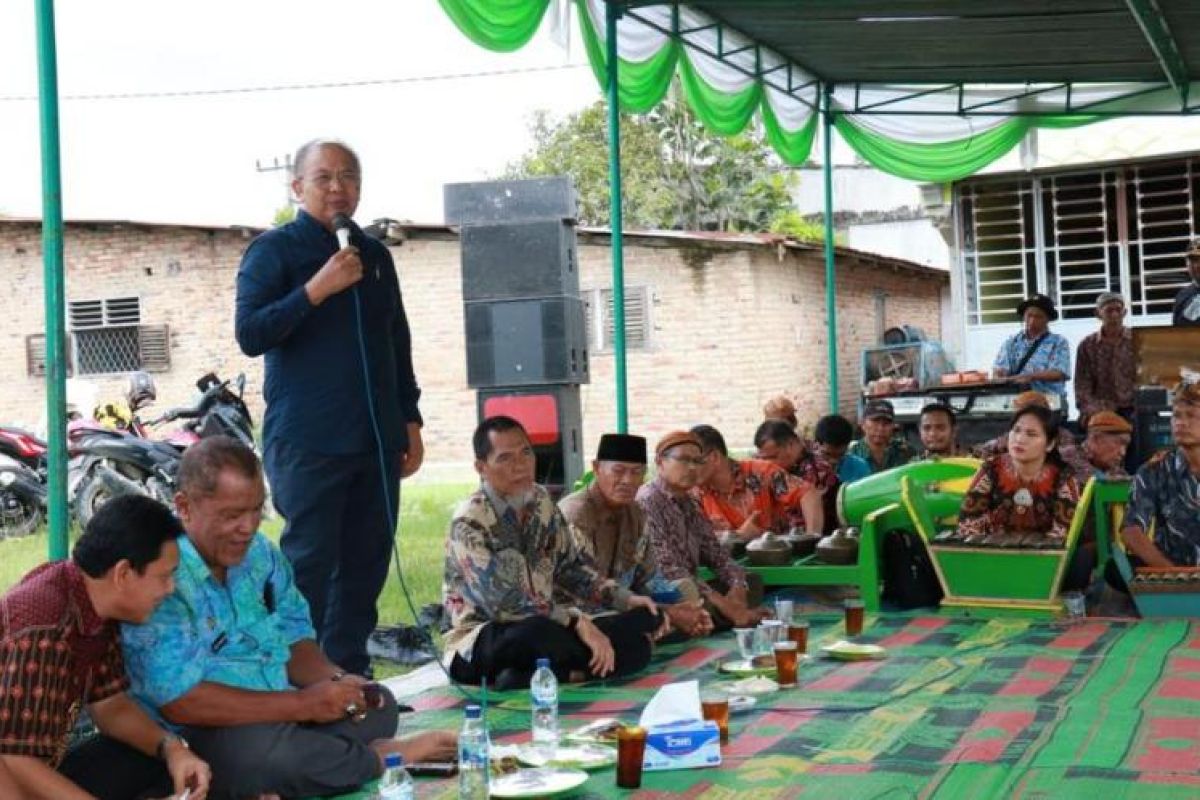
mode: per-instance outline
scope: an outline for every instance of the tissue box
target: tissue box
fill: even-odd
[[[654,771],[716,766],[721,764],[720,735],[718,725],[710,720],[695,720],[648,727],[643,770]]]

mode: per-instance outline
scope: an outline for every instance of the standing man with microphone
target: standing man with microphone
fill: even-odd
[[[308,602],[320,645],[331,661],[350,673],[370,674],[366,642],[377,621],[376,602],[386,580],[399,508],[399,480],[415,473],[423,460],[419,390],[412,365],[411,338],[394,263],[386,246],[367,236],[350,219],[359,204],[362,176],[358,157],[346,144],[333,140],[313,140],[300,147],[294,159],[292,188],[302,205],[294,221],[261,235],[246,249],[237,276],[236,339],[247,356],[265,355],[264,462],[277,508],[286,521],[280,547],[293,564],[297,586]]]

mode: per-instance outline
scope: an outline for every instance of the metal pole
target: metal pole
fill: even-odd
[[[52,560],[65,559],[68,551],[66,487],[65,396],[65,342],[62,194],[61,189],[58,96],[54,11],[53,0],[36,0],[36,20],[38,51],[39,96],[43,197],[44,300],[45,309],[46,373],[48,436],[48,557]]]
[[[623,265],[623,230],[620,137],[619,78],[617,38],[617,22],[622,13],[615,3],[609,1],[606,5],[606,55],[609,155],[610,197],[614,338],[614,363],[616,398],[617,431],[624,434],[628,430],[625,320]]]
[[[838,349],[833,212],[832,151],[831,143],[832,129],[832,113],[831,108],[832,86],[826,83],[823,90],[822,117],[823,148],[824,214],[824,242],[829,379],[830,413],[839,413],[839,390]]]

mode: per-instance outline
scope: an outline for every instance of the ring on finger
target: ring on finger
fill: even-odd
[[[352,702],[345,707],[345,712],[347,716],[352,717],[356,716],[361,712],[357,704]]]

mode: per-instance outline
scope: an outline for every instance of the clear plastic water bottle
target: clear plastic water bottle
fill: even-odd
[[[464,720],[459,737],[458,747],[459,769],[459,800],[487,800],[489,793],[489,783],[490,765],[489,761],[490,745],[486,724],[480,706],[473,704],[466,706]]]
[[[537,667],[531,681],[532,711],[532,741],[548,761],[553,757],[557,748],[558,738],[558,682],[551,668],[549,659],[541,658],[536,661]]]
[[[404,760],[402,754],[394,753],[385,756],[385,772],[379,784],[379,788],[376,796],[377,800],[414,800],[415,794],[413,780],[404,767]]]

